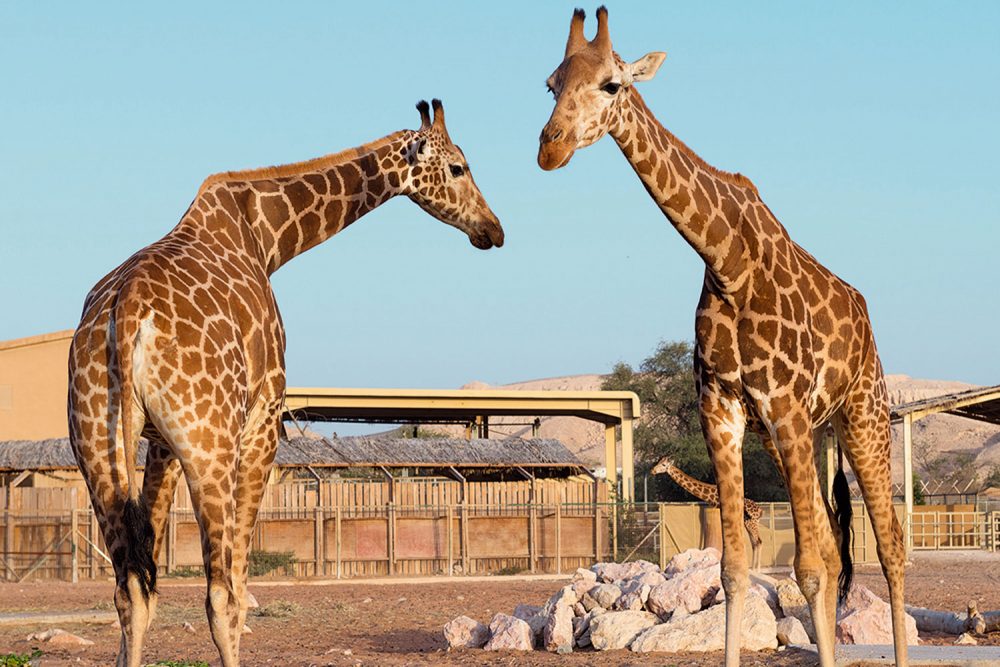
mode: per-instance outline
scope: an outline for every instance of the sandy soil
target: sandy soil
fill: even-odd
[[[251,584],[251,589],[264,608],[291,602],[292,614],[287,617],[251,617],[248,622],[254,632],[243,638],[244,665],[558,665],[663,665],[664,655],[638,655],[625,651],[602,653],[582,651],[564,657],[537,651],[531,654],[489,653],[480,650],[446,651],[440,630],[445,622],[462,613],[486,622],[496,611],[510,612],[518,602],[541,604],[559,585],[559,581],[527,581],[499,577],[489,581],[433,580],[427,583],[293,585]],[[919,554],[908,571],[907,599],[910,604],[945,609],[963,610],[969,599],[976,598],[981,610],[1000,609],[1000,557],[992,554]],[[163,660],[204,660],[216,665],[218,660],[204,619],[203,586],[193,581],[167,580],[163,582],[159,615],[147,639],[145,657],[148,663]],[[0,584],[0,612],[109,609],[113,586],[108,582],[88,582],[75,585],[63,583]],[[46,653],[45,665],[112,665],[119,638],[118,630],[108,626],[65,626],[67,630],[95,641],[95,646],[75,651],[57,650]],[[807,655],[793,651],[745,653],[743,665],[797,667],[814,664]],[[0,652],[29,652],[36,644],[24,640],[28,634],[46,627],[0,627]],[[669,664],[679,666],[714,667],[720,663],[720,654],[672,655]],[[857,579],[883,596],[886,590],[880,573],[872,567],[859,571]],[[994,634],[981,643],[1000,644],[1000,634]],[[950,643],[954,638],[927,638],[932,643]],[[182,629],[186,621],[195,627],[193,635]]]

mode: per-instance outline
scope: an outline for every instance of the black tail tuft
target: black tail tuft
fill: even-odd
[[[126,531],[127,547],[125,565],[126,572],[137,575],[143,597],[148,599],[151,593],[156,591],[157,568],[153,558],[154,542],[154,533],[147,506],[143,500],[135,500],[130,498],[125,501],[123,512],[123,519]]]
[[[852,536],[852,519],[853,513],[850,490],[846,477],[841,466],[834,477],[832,490],[835,510],[834,514],[841,531],[841,541],[840,550],[842,569],[838,583],[838,602],[843,602],[849,590],[853,576],[852,550],[851,546]]]

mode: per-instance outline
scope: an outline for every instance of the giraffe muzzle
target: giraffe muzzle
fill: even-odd
[[[537,160],[540,167],[546,171],[555,170],[568,164],[574,153],[576,146],[575,138],[568,137],[562,129],[550,129],[548,124],[541,133]]]

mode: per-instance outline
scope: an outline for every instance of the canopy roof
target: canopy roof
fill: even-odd
[[[407,439],[379,437],[348,437],[318,438],[298,437],[280,441],[275,463],[278,467],[316,467],[339,468],[357,467],[506,468],[582,468],[583,464],[557,439],[483,439],[419,438]],[[77,469],[68,438],[35,441],[0,441],[0,472]],[[139,444],[139,468],[144,463],[147,443],[142,439]]]
[[[994,424],[1000,424],[1000,385],[947,394],[895,406],[891,410],[891,419],[895,422],[900,421],[908,415],[913,422],[931,414],[944,412]]]

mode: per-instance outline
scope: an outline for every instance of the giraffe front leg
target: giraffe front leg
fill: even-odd
[[[718,488],[722,527],[723,547],[721,570],[722,585],[726,595],[726,626],[725,667],[739,667],[742,639],[742,625],[744,606],[749,583],[749,574],[743,534],[744,500],[744,489],[742,465],[742,446],[746,420],[743,404],[735,398],[724,395],[713,382],[701,387],[700,406],[703,431],[715,471]]]
[[[813,451],[813,435],[809,426],[809,412],[804,406],[794,405],[772,422],[773,438],[781,460],[791,504],[796,540],[796,554],[794,566],[798,584],[809,605],[815,631],[817,648],[821,667],[834,667],[836,576],[832,581],[828,569],[831,557],[837,555],[837,549],[831,525],[824,506]]]

